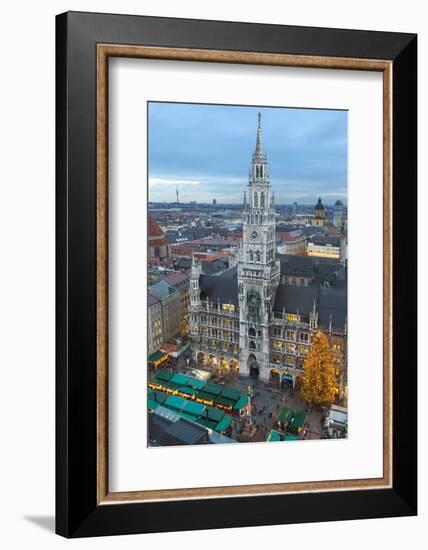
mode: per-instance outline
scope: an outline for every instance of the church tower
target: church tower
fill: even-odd
[[[238,266],[238,281],[240,312],[240,374],[258,376],[268,382],[270,373],[269,364],[270,360],[269,327],[272,307],[280,275],[279,261],[276,260],[275,247],[276,229],[274,199],[269,180],[269,172],[267,158],[264,151],[261,124],[261,115],[259,112],[256,142],[249,173],[248,196],[244,193],[243,218],[243,237]]]

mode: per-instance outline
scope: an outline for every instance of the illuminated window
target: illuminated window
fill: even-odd
[[[232,322],[231,321],[227,319],[223,319],[223,324],[222,322],[223,327],[230,328],[232,324]]]
[[[342,345],[339,343],[333,343],[333,346],[332,344],[333,349],[341,351],[342,349]]]
[[[287,343],[286,346],[286,351],[290,353],[294,353],[296,348],[296,345],[291,343]]]
[[[280,353],[274,352],[272,355],[273,361],[280,363],[281,361],[281,355]]]
[[[282,349],[282,342],[277,340],[276,339],[273,343],[273,348],[276,349]]]
[[[285,359],[286,364],[293,365],[293,367],[296,363],[296,359],[295,356],[287,355],[286,354]]]
[[[235,306],[231,304],[223,304],[222,307],[223,311],[230,312],[234,312],[235,310]]]
[[[227,351],[228,349],[228,344],[225,342],[223,342],[222,346],[224,351]]]
[[[297,315],[288,313],[286,316],[286,319],[289,321],[298,321],[298,317]]]
[[[300,345],[299,348],[299,352],[302,354],[306,355],[308,352],[308,347],[303,345]]]
[[[287,339],[295,341],[296,337],[296,333],[293,331],[286,330],[286,337]]]

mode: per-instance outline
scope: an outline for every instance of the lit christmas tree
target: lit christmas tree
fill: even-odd
[[[330,405],[335,399],[337,392],[337,386],[332,353],[330,352],[328,340],[325,334],[319,332],[313,337],[310,350],[305,360],[303,378],[301,388],[301,395],[307,401],[315,405]]]

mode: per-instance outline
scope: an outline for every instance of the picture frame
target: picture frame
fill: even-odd
[[[56,532],[64,537],[78,537],[282,524],[415,515],[417,511],[417,356],[416,347],[417,297],[416,293],[417,161],[417,36],[410,34],[88,13],[70,12],[56,16],[56,421]],[[383,225],[384,255],[383,348],[384,474],[382,478],[278,485],[172,490],[146,495],[139,490],[120,494],[108,492],[108,214],[108,60],[112,57],[140,57],[158,59],[350,70],[377,71],[383,73]]]

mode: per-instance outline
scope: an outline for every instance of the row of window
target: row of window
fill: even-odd
[[[235,333],[222,330],[212,329],[207,328],[209,327],[201,327],[200,331],[199,331],[201,335],[209,336],[213,338],[219,338],[223,340],[230,341],[238,341],[239,338],[237,334]]]
[[[238,344],[234,343],[231,344],[227,342],[219,342],[215,340],[209,340],[205,337],[201,338],[201,345],[204,346],[208,347],[213,350],[220,349],[223,351],[229,351],[236,354],[239,352],[239,348]]]
[[[200,320],[201,324],[209,325],[215,327],[221,327],[230,329],[239,330],[239,321],[235,321],[228,319],[220,319],[213,316],[209,316],[201,315]],[[192,315],[191,321],[196,325],[198,320],[196,315]]]

